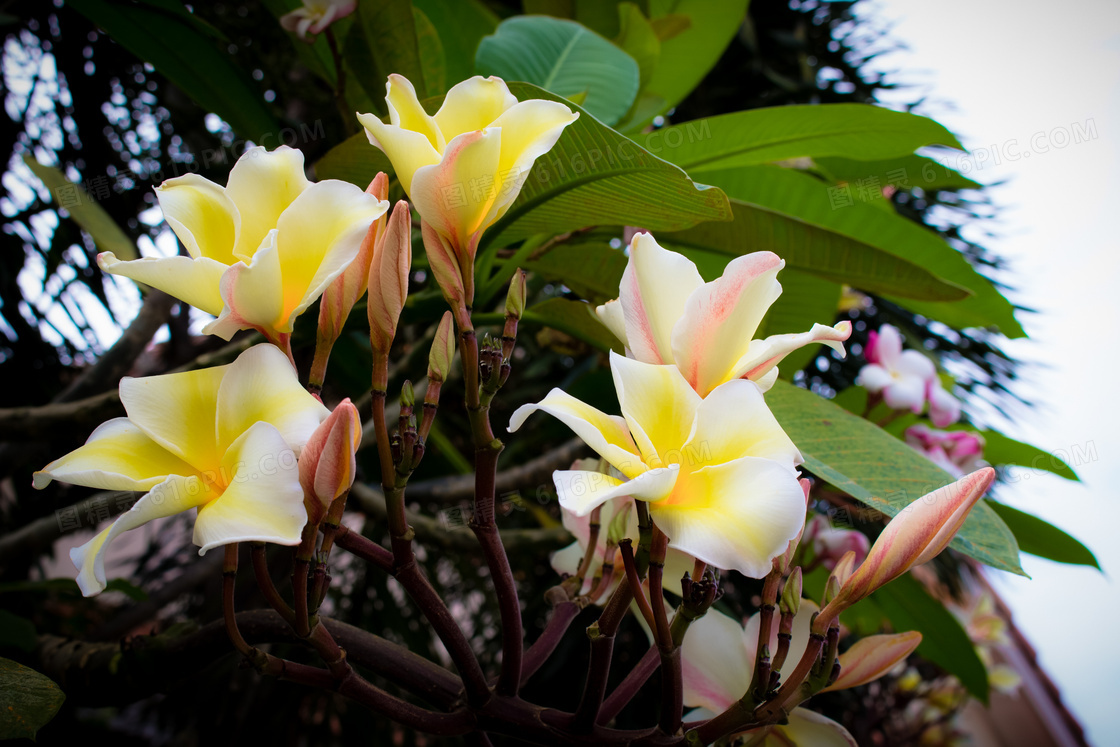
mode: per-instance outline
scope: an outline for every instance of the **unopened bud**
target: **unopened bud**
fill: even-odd
[[[838,579],[834,576],[830,576],[826,584],[824,595],[822,601],[822,607],[823,607],[833,600],[837,595],[840,589],[841,585]]]
[[[630,515],[633,509],[633,504],[628,503],[624,508],[616,513],[609,524],[607,534],[608,542],[618,544],[627,537],[627,531]]]
[[[430,352],[428,374],[429,381],[445,382],[450,373],[456,343],[453,316],[451,312],[445,312],[437,328]]]
[[[787,580],[783,589],[780,601],[780,610],[783,615],[796,615],[799,609],[803,586],[802,570],[798,565],[793,571]]]
[[[355,454],[361,439],[361,424],[358,412],[350,400],[346,399],[341,402],[313,433],[301,452],[298,463],[301,485],[304,489],[305,499],[310,521],[317,524],[333,501],[351,488],[357,471]]]
[[[408,203],[402,200],[395,205],[383,233],[375,245],[369,269],[367,310],[373,351],[387,356],[395,336],[397,324],[407,296],[412,251],[411,242],[411,217]]]
[[[527,289],[525,272],[521,269],[517,269],[510,283],[509,289],[506,300],[505,312],[507,316],[520,320],[524,312],[526,301]]]
[[[471,323],[467,309],[472,299],[468,299],[465,281],[456,254],[446,240],[426,221],[422,221],[421,227],[423,240],[428,261],[434,277],[444,297],[460,324],[466,327]]]
[[[405,380],[402,386],[400,400],[401,410],[403,415],[406,408],[410,411],[414,408],[415,402],[415,396],[413,387],[410,380]]]

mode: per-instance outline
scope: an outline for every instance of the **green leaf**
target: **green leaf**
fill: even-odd
[[[655,31],[638,6],[632,2],[620,2],[617,8],[619,15],[619,32],[614,40],[616,44],[635,60],[639,68],[639,91],[645,89],[660,58],[661,43]]]
[[[1047,452],[1037,447],[1010,438],[997,431],[986,429],[979,432],[985,440],[983,458],[991,465],[1015,465],[1038,470],[1044,470],[1060,476],[1068,480],[1079,481],[1079,477],[1066,460],[1061,457],[1055,452]],[[1095,457],[1095,445],[1089,443],[1086,448],[1090,451],[1084,456],[1087,460]],[[974,430],[965,426],[953,429]],[[1079,455],[1080,449],[1075,447],[1074,454]]]
[[[708,222],[682,232],[657,234],[657,238],[663,245],[724,254],[723,262],[748,251],[771,250],[786,260],[787,266],[836,283],[846,283],[870,292],[902,295],[927,299],[960,299],[968,295],[968,291],[935,275],[923,266],[875,245],[800,219],[794,213],[733,199],[730,203],[734,221],[727,223]],[[953,250],[946,245],[945,252]]]
[[[320,181],[327,179],[338,179],[349,182],[365,189],[379,171],[395,174],[388,159],[380,149],[370,144],[367,137],[363,132],[350,137],[324,154],[314,165],[315,177]]]
[[[765,397],[770,409],[804,457],[804,468],[865,504],[892,517],[915,500],[954,481],[950,475],[913,449],[876,426],[811,392],[779,380]],[[992,567],[1022,575],[1015,538],[1006,525],[983,500],[976,504],[951,544],[956,549]]]
[[[580,118],[566,128],[551,152],[539,158],[525,180],[520,194],[503,218],[486,232],[481,244],[503,246],[535,234],[554,235],[591,226],[638,225],[652,231],[676,231],[704,221],[728,221],[732,215],[725,195],[719,189],[695,184],[684,171],[644,151],[632,141],[597,121],[576,105],[528,83],[514,82],[508,87],[519,100],[539,98],[562,102],[580,113]]]
[[[444,50],[446,62],[446,82],[448,87],[470,77],[474,72],[474,63],[476,51],[482,38],[492,33],[500,20],[480,0],[413,0],[413,5],[425,14],[438,32]]]
[[[824,104],[787,106],[747,110],[669,126],[635,138],[641,145],[693,173],[766,163],[801,157],[839,156],[860,160],[879,159],[910,155],[919,147],[937,144],[964,150],[955,137],[941,125],[928,118],[865,104]]]
[[[661,108],[653,111],[648,117],[661,113],[678,104],[694,89],[715,65],[739,29],[745,16],[748,0],[725,0],[719,3],[708,0],[650,0],[648,15],[655,29],[663,28],[660,58],[646,89],[648,94],[661,101]],[[648,122],[635,117],[629,122],[636,127]],[[684,27],[683,17],[688,19],[687,27]]]
[[[954,615],[941,603],[930,596],[921,584],[909,574],[904,574],[872,594],[869,600],[881,609],[897,632],[916,630],[923,634],[922,640],[915,652],[957,677],[970,693],[984,703],[988,703],[989,687],[987,671],[967,633]]]
[[[774,166],[752,166],[729,170],[705,172],[705,180],[720,186],[733,198],[789,216],[828,231],[859,241],[917,265],[941,279],[968,289],[973,293],[972,297],[952,302],[918,300],[900,292],[882,294],[888,299],[914,312],[958,328],[995,326],[1007,337],[1024,337],[1024,332],[1014,317],[1012,304],[1003,297],[991,282],[976,271],[960,252],[953,249],[937,234],[903,217],[857,202],[841,206],[832,206],[828,185],[802,173]],[[770,248],[762,243],[753,249]]]
[[[4,610],[0,609],[0,648],[7,647],[17,648],[26,652],[32,652],[37,644],[36,629],[32,621]]]
[[[618,353],[624,352],[622,344],[599,320],[590,304],[561,298],[551,298],[524,311],[522,322],[550,327],[582,340],[604,352],[614,349]]]
[[[926,191],[964,189],[978,189],[982,185],[965,177],[958,172],[924,156],[914,154],[879,160],[857,160],[845,157],[815,157],[814,161],[818,168],[834,181],[855,183],[862,179],[875,179],[882,186],[890,185],[902,190],[920,188]]]
[[[54,199],[84,231],[88,233],[100,251],[112,251],[120,260],[136,260],[139,255],[133,242],[108,214],[80,185],[71,183],[60,169],[40,163],[29,154],[24,154],[23,161],[44,184]]]
[[[30,668],[5,658],[0,658],[0,739],[26,738],[34,739],[38,731],[54,717],[65,699],[65,695],[52,680]]]
[[[439,96],[444,95],[447,89],[446,80],[446,57],[440,37],[435,27],[425,14],[419,8],[413,7],[414,19],[417,36],[420,61],[424,78],[429,96]]]
[[[209,34],[176,13],[171,13],[148,5],[111,3],[104,0],[71,0],[68,4],[93,22],[124,48],[152,66],[207,111],[215,113],[231,125],[234,131],[243,137],[259,142],[264,136],[279,130],[259,88],[224,51],[215,46]]]
[[[842,290],[841,285],[792,268],[786,268],[779,275],[782,293],[768,311],[756,336],[762,338],[777,334],[807,332],[816,323],[830,325],[836,317]],[[790,353],[782,362],[779,367],[782,376],[788,380],[821,352],[821,346],[815,344],[805,346]]]
[[[1034,515],[995,501],[988,500],[993,509],[1004,521],[1015,535],[1021,551],[1061,563],[1091,566],[1100,570],[1100,565],[1092,552],[1082,543],[1062,530]]]
[[[639,70],[637,62],[614,44],[576,22],[544,16],[515,16],[502,22],[494,34],[483,39],[478,48],[475,61],[476,71],[482,75],[497,75],[508,81],[525,81],[567,98],[586,91],[584,108],[598,119],[609,125],[615,123],[626,113],[638,92]]]
[[[378,98],[372,91],[383,91],[389,73],[399,73],[412,83],[420,100],[428,96],[428,88],[424,78],[415,18],[410,0],[359,0],[356,24],[361,28],[374,63],[373,68],[366,71],[362,85],[374,100]]]
[[[621,250],[612,248],[608,243],[559,244],[539,258],[524,265],[524,269],[537,273],[549,281],[562,283],[583,298],[594,303],[602,303],[618,297],[621,278],[627,264],[627,257]]]

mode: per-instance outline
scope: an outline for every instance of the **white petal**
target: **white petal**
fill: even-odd
[[[617,298],[597,307],[596,313],[601,322],[622,342],[627,347],[625,319],[621,303]]]
[[[660,247],[650,234],[642,232],[635,235],[630,243],[630,257],[621,283],[620,298],[625,318],[627,341],[636,359],[647,363],[666,364],[674,362],[671,338],[673,327],[682,316],[690,295],[703,285],[703,280],[694,264],[684,256]]]
[[[580,516],[588,514],[595,508],[612,499],[628,496],[648,502],[660,501],[671,493],[679,473],[678,464],[667,467],[649,470],[628,481],[621,481],[611,476],[596,472],[570,471],[554,471],[553,478],[560,504],[564,508]]]
[[[885,388],[893,383],[894,379],[889,372],[883,366],[876,364],[867,364],[861,368],[855,381],[856,385],[864,387],[874,394],[880,392]]]
[[[700,707],[719,714],[746,693],[753,673],[754,643],[748,641],[741,623],[712,608],[703,616],[690,625],[682,644],[681,651],[683,690],[683,704],[687,707]]]

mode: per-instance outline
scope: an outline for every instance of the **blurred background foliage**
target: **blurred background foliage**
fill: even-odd
[[[142,255],[180,251],[156,206],[153,188],[165,179],[194,172],[222,184],[246,141],[299,147],[312,165],[358,130],[338,107],[323,41],[307,46],[281,29],[275,18],[294,4],[281,0],[179,4],[177,0],[44,2],[5,3],[0,15],[3,32],[4,145],[8,148],[1,203],[4,247],[0,261],[0,408],[80,400],[68,387],[98,360],[137,313],[142,299],[135,286],[97,270],[95,240],[75,222],[110,219]],[[55,534],[26,532],[61,520],[59,510],[78,504],[77,526],[89,527],[109,515],[85,491],[60,484],[31,495],[31,472],[79,442],[107,415],[98,410],[51,425],[45,432],[0,435],[0,526],[9,541],[0,560],[4,656],[27,654],[27,633],[73,635],[96,641],[166,630],[178,621],[210,621],[220,616],[216,558],[197,559],[183,519],[162,522],[130,560],[130,582],[97,599],[83,600],[73,585],[37,581],[71,573],[64,557],[53,557]],[[250,737],[279,744],[383,743],[428,743],[332,696],[252,676],[230,655],[146,698],[88,692],[72,700],[40,735],[41,744],[101,735],[118,743],[195,745]],[[893,84],[866,71],[866,62],[892,47],[888,30],[854,17],[851,2],[754,2],[704,79],[649,128],[744,110],[795,104],[872,103]],[[887,322],[902,329],[910,346],[924,349],[952,374],[959,396],[1016,414],[1016,364],[999,349],[1000,333],[979,328],[958,331],[878,296],[845,291],[802,274],[800,293],[838,294],[837,318],[854,322],[847,360],[815,347],[782,374],[828,397],[852,385],[868,332]],[[962,176],[918,162],[905,181],[841,158],[818,159],[816,177],[847,188],[862,209],[889,209],[941,237],[999,285],[1010,277],[998,258],[963,234],[996,210],[985,190]],[[625,38],[616,2],[416,0],[419,54],[431,97],[475,72],[475,46],[505,18],[524,11],[574,19],[609,39]],[[513,377],[495,407],[494,422],[556,385],[611,412],[613,396],[602,354],[561,326],[523,326]],[[470,614],[473,642],[491,660],[500,642],[481,555],[447,538],[469,503],[469,494],[414,491],[413,508],[436,518],[425,563],[437,587]],[[355,563],[333,568],[332,614],[442,661],[445,656],[396,583]],[[556,581],[547,554],[564,543],[547,468],[506,495],[504,527],[552,530],[544,540],[510,549],[523,591],[528,638],[534,639],[548,613],[540,592]],[[154,346],[128,362],[118,373],[147,374],[169,371],[211,353],[213,363],[229,360],[237,351],[198,334],[199,314],[183,305],[172,308]],[[393,384],[423,377],[430,323],[441,308],[418,255],[411,300],[397,344],[401,360]],[[461,403],[449,388],[417,482],[470,471],[469,444]],[[529,700],[563,708],[575,706],[586,665],[586,645],[574,634],[524,692]],[[325,399],[361,398],[368,387],[369,351],[360,307],[332,359]],[[570,437],[559,423],[543,421],[508,445],[501,466],[519,465]],[[569,287],[542,267],[531,279],[535,298],[597,298],[594,289]],[[345,81],[346,99],[361,111],[379,110],[380,94],[362,87],[365,79],[385,79],[374,59],[373,70]],[[644,633],[628,623],[616,655],[618,676],[644,651]],[[736,577],[722,603],[732,613],[750,613],[755,583]],[[45,187],[24,160],[28,157],[60,171],[83,191]],[[619,719],[624,727],[656,707],[657,676]],[[373,176],[354,151],[334,152],[331,169]],[[829,715],[851,726],[860,703],[837,697],[827,701]],[[119,19],[141,13],[168,34],[147,39]],[[310,357],[315,315],[309,312],[296,333],[297,356]],[[374,454],[360,452],[363,481],[377,483]],[[147,43],[170,62],[155,67],[136,53]],[[355,513],[353,522],[381,541],[383,526]],[[939,574],[950,583],[957,571],[952,561],[938,561]],[[638,2],[646,16],[677,3]],[[283,576],[289,555],[276,551],[277,576]],[[229,84],[208,90],[205,75]],[[249,99],[211,101],[241,92]],[[246,594],[241,607],[263,606]]]

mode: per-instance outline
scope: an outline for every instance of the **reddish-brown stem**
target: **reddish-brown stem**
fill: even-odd
[[[590,662],[581,701],[571,721],[571,728],[577,733],[588,732],[595,726],[604,698],[616,634],[634,596],[629,580],[624,578],[609,599],[598,621],[587,630],[591,640],[591,651]]]
[[[340,526],[336,532],[335,541],[340,547],[370,563],[385,572],[390,574],[394,573],[393,557],[391,552],[372,540],[352,531],[347,526]]]
[[[648,578],[656,635],[656,640],[662,667],[662,698],[659,725],[666,734],[675,734],[680,727],[683,710],[683,680],[679,647],[674,645],[665,607],[663,591],[663,573],[669,538],[654,524],[651,541]]]
[[[233,543],[225,546],[224,552],[223,577],[223,609],[227,633],[231,642],[238,651],[246,656],[250,656],[254,649],[246,642],[241,634],[237,623],[234,599],[235,584],[238,565],[238,543]]]
[[[308,601],[308,574],[311,558],[314,552],[318,531],[317,525],[308,524],[304,527],[301,542],[296,551],[293,565],[292,578],[294,618],[294,626],[297,633],[302,637],[306,637],[310,632]]]
[[[276,588],[270,575],[267,563],[266,546],[264,542],[253,542],[250,546],[250,555],[257,584],[269,604],[285,621],[294,626],[294,612],[282,597]]]
[[[327,514],[320,526],[323,535],[314,569],[311,596],[313,606],[312,611],[317,612],[326,593],[329,577],[327,573],[327,565],[346,505],[348,493],[344,493],[332,502]]]
[[[550,618],[542,634],[526,651],[522,661],[521,684],[524,685],[539,669],[555,650],[566,633],[571,624],[580,613],[581,607],[575,602],[567,601],[559,604],[553,610]]]
[[[656,619],[656,614],[653,610],[639,579],[632,546],[632,541],[628,538],[619,542],[619,549],[622,557],[624,570],[629,584],[635,591],[634,598],[650,630],[657,636],[658,627]]]
[[[603,703],[597,720],[597,724],[605,724],[610,722],[633,698],[661,663],[660,653],[656,646],[651,646],[636,665]]]

